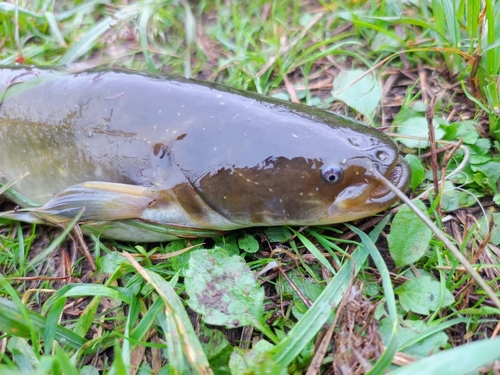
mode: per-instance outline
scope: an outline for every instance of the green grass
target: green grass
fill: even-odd
[[[358,221],[353,227],[267,228],[229,233],[221,238],[150,245],[132,244],[88,238],[83,243],[73,231],[63,238],[59,229],[0,221],[0,294],[1,374],[101,374],[158,373],[199,374],[286,373],[327,372],[344,367],[355,373],[460,374],[500,361],[499,338],[489,341],[498,331],[500,313],[483,288],[478,286],[449,249],[410,213],[405,210],[396,214]],[[405,2],[277,1],[149,1],[125,4],[104,1],[46,2],[0,3],[0,64],[68,65],[119,68],[191,76],[332,110],[355,117],[394,134],[411,163],[414,177],[410,193],[431,220],[446,233],[494,291],[499,289],[500,215],[493,212],[500,201],[498,182],[500,173],[500,3],[492,0],[441,0]],[[439,177],[438,192],[434,191],[429,145],[414,137],[426,137],[427,114],[434,97],[433,118],[439,147],[447,146],[447,152],[437,154],[439,172],[449,175],[458,168],[460,172],[445,180]],[[382,88],[371,102],[355,101],[363,84]],[[196,295],[210,296],[215,290],[226,300],[219,310]],[[366,70],[373,69],[358,85],[344,86]],[[225,284],[209,284],[216,272],[225,274]],[[403,353],[411,356],[414,364],[400,367]],[[495,219],[492,236],[488,239],[487,220]],[[95,262],[95,269],[82,250],[86,245]],[[462,138],[465,149],[449,150]],[[211,271],[206,259],[217,266]]]

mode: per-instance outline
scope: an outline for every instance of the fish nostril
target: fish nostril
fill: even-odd
[[[375,155],[377,159],[384,163],[386,163],[388,161],[389,155],[386,151],[384,151],[378,150]]]
[[[356,147],[359,147],[360,146],[359,141],[360,140],[356,137],[348,137],[348,140],[350,144]]]

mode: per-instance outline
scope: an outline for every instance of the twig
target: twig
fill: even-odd
[[[491,219],[489,223],[489,226],[488,231],[486,235],[483,239],[472,260],[473,263],[477,262],[490,240],[492,234],[494,223],[494,218],[491,214]]]
[[[300,103],[300,101],[298,98],[294,87],[287,75],[284,75],[283,78],[284,83],[287,91],[290,96],[291,101],[295,103]]]
[[[500,299],[493,290],[481,277],[464,256],[458,249],[436,225],[401,191],[396,187],[376,169],[373,169],[373,173],[377,179],[383,183],[401,199],[405,203],[411,208],[414,212],[434,233],[437,238],[442,241],[445,245],[453,254],[456,258],[464,267],[486,293],[497,307],[500,309]]]
[[[290,278],[283,270],[279,265],[278,269],[290,286],[297,294],[304,304],[309,308],[312,306],[312,301],[304,295],[302,293]]]
[[[79,225],[77,223],[73,229],[73,230],[77,237],[79,246],[78,247],[79,249],[83,254],[89,263],[92,270],[92,271],[96,271],[97,269],[96,265],[92,256],[83,237],[83,234]]]

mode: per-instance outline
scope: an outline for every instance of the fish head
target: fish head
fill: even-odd
[[[267,141],[263,139],[255,145],[253,154],[246,161],[232,164],[225,163],[192,180],[192,184],[202,199],[213,209],[229,220],[242,226],[271,225],[311,225],[330,224],[349,221],[370,216],[386,209],[398,200],[395,194],[379,182],[372,172],[376,169],[402,191],[408,188],[410,175],[409,168],[404,159],[399,155],[397,146],[388,136],[373,129],[360,125],[352,126],[349,122],[349,126],[338,125],[324,129],[317,126],[295,136],[302,139],[291,146],[283,140],[264,146]]]

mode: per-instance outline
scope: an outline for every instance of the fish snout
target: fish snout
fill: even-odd
[[[340,194],[332,205],[329,210],[329,215],[335,212],[346,221],[354,220],[373,215],[388,208],[393,204],[398,201],[398,196],[387,187],[370,173],[370,169],[368,169],[367,174],[370,178],[363,183],[359,183],[348,187]],[[384,176],[395,186],[400,190],[404,191],[409,187],[411,174],[409,166],[403,157],[398,156],[397,160],[391,168],[385,168]],[[370,167],[379,171],[379,166],[374,163]]]

